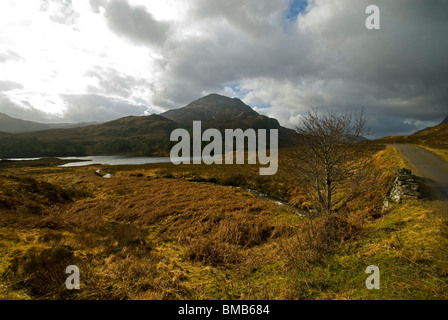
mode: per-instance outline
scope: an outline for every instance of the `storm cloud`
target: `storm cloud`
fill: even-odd
[[[26,68],[22,76],[13,73],[13,67],[0,74],[0,82],[6,88],[16,82],[23,86],[2,93],[19,106],[24,99],[35,109],[43,108],[32,97],[42,95],[41,83],[55,83],[49,100],[61,105],[57,115],[67,121],[90,121],[93,114],[96,121],[104,121],[119,116],[158,113],[168,109],[181,107],[206,94],[214,92],[240,98],[259,112],[277,118],[283,126],[294,127],[300,120],[301,115],[312,107],[320,111],[358,111],[364,108],[376,136],[407,134],[438,123],[448,115],[448,43],[445,39],[448,32],[447,1],[401,0],[390,1],[342,0],[338,1],[324,0],[232,0],[220,1],[198,0],[147,1],[143,0],[91,0],[87,2],[64,1],[60,13],[75,12],[79,15],[69,28],[56,18],[58,11],[39,8],[40,20],[20,16],[23,12],[7,1],[2,11],[8,10],[19,15],[12,23],[16,34],[0,31],[0,38],[7,39],[4,51],[0,51],[0,69],[16,64],[48,63],[49,73],[40,81],[26,81],[26,70],[37,72]],[[32,55],[21,47],[28,28],[39,26],[58,37],[53,41],[31,44]],[[380,30],[368,30],[365,26],[366,6],[376,4],[380,10]],[[67,65],[65,54],[72,52],[77,67],[63,72]],[[61,46],[56,39],[62,39],[67,49],[59,54]],[[44,112],[53,112],[51,105]],[[55,0],[43,2],[52,5]],[[0,112],[6,108],[0,104]]]
[[[127,1],[113,0],[105,5],[105,16],[110,29],[120,35],[138,44],[149,45],[162,45],[166,39],[169,27],[166,23],[155,20],[152,14],[148,12],[144,6],[131,6]]]

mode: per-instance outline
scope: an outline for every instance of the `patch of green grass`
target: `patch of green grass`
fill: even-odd
[[[396,207],[379,219],[369,225],[364,236],[360,239],[346,244],[340,248],[338,253],[328,256],[306,275],[309,283],[301,286],[303,298],[320,299],[448,299],[448,254],[445,249],[448,244],[448,222],[447,217],[439,214],[441,206],[430,202],[410,201]],[[369,265],[377,265],[380,270],[380,290],[368,290],[365,286],[365,281],[369,275],[364,272]]]

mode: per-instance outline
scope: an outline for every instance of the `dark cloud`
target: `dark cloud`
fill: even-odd
[[[365,26],[365,10],[370,1],[348,0],[343,2],[318,0],[310,1],[307,13],[299,15],[295,24],[282,21],[287,2],[257,1],[224,1],[217,3],[204,0],[197,0],[191,12],[196,24],[203,27],[201,37],[179,40],[171,40],[165,49],[166,62],[160,82],[162,89],[157,92],[153,102],[168,108],[179,107],[208,92],[225,92],[224,85],[236,82],[242,90],[232,93],[248,103],[259,103],[273,106],[259,111],[278,118],[283,125],[292,126],[300,119],[300,114],[313,106],[323,110],[359,110],[364,107],[378,136],[393,133],[407,133],[419,129],[429,123],[439,123],[448,113],[448,42],[444,40],[448,31],[448,21],[444,15],[448,10],[448,1],[381,1],[377,3],[381,11],[381,30],[367,30]]]
[[[170,39],[163,50],[164,63],[161,67],[162,71],[159,83],[162,88],[154,98],[155,104],[170,108],[183,105],[207,93],[221,91],[226,84],[239,82],[251,79],[263,77],[285,81],[296,81],[298,73],[304,77],[313,73],[313,62],[308,54],[309,48],[312,44],[311,39],[295,31],[294,35],[286,34],[282,26],[282,17],[284,6],[277,4],[274,16],[278,18],[275,23],[263,22],[261,18],[254,18],[247,26],[242,22],[246,21],[243,17],[250,14],[242,2],[234,2],[234,12],[241,12],[241,23],[234,27],[231,11],[227,5],[221,5],[228,10],[221,15],[229,17],[222,20],[218,19],[211,19],[217,15],[220,7],[206,6],[212,11],[211,16],[207,16],[207,9],[194,8],[195,23],[202,26],[205,34],[200,37],[183,39]],[[262,24],[266,31],[258,34],[251,31],[256,23]],[[266,5],[264,12],[268,15],[273,6]]]
[[[251,0],[245,1],[235,0],[219,1],[197,0],[191,14],[200,19],[205,19],[209,22],[213,23],[220,19],[226,20],[231,27],[248,36],[254,38],[266,38],[272,36],[276,36],[276,28],[284,22],[282,20],[285,16],[285,12],[287,9],[287,3],[283,1],[261,0]]]
[[[166,23],[155,20],[152,14],[148,12],[144,6],[132,6],[125,0],[113,0],[105,5],[105,15],[109,28],[114,32],[138,44],[151,45],[155,45],[159,46],[164,43],[168,35],[169,25]],[[98,8],[98,2],[91,2],[92,8]]]

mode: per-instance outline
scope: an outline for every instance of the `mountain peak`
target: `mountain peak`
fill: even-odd
[[[197,100],[206,99],[232,99],[232,98],[222,95],[216,93],[213,93],[209,94]],[[234,97],[233,99],[235,99]]]
[[[194,120],[205,121],[225,121],[227,120],[245,116],[256,117],[260,115],[250,107],[237,98],[231,98],[216,94],[211,94],[193,101],[183,108],[170,110],[161,114],[163,116],[169,119],[182,124],[191,124]]]
[[[441,124],[446,123],[448,123],[448,115],[441,123]]]
[[[249,106],[245,104],[240,99],[236,98],[232,98],[214,93],[208,95],[194,101],[187,105],[186,108],[193,109],[209,109],[207,110],[214,109],[216,110],[221,109],[227,109],[240,110],[244,112],[248,112],[255,113],[255,111]]]
[[[215,102],[221,101],[222,102],[226,102],[230,103],[231,101],[235,101],[240,102],[244,104],[240,99],[236,98],[230,98],[230,97],[214,93],[210,93],[212,94],[207,95],[192,102],[193,103],[200,100],[204,101]]]

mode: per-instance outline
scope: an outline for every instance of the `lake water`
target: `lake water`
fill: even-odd
[[[59,159],[68,160],[84,160],[79,162],[68,163],[60,166],[63,167],[73,167],[86,166],[95,164],[104,165],[138,165],[142,164],[163,163],[171,163],[171,157],[137,157],[115,156],[87,156],[83,157],[59,157]],[[199,158],[173,158],[173,160],[194,160]]]

